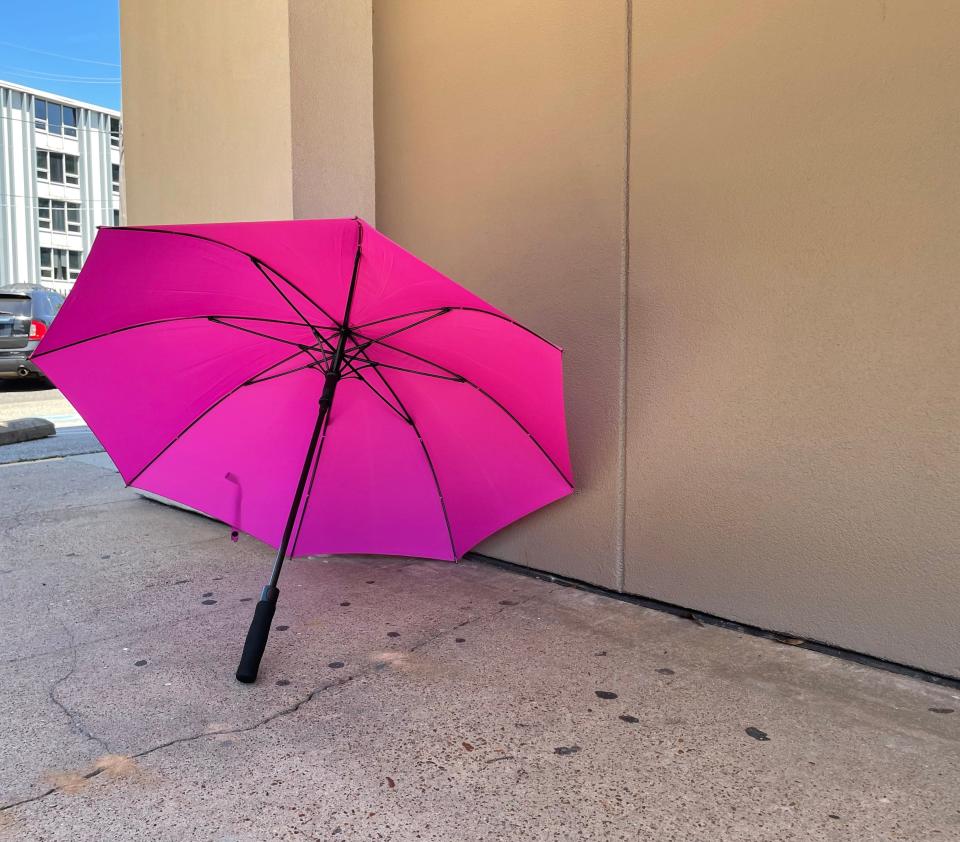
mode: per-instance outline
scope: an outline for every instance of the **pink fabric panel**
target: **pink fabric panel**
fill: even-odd
[[[454,557],[437,487],[415,430],[358,380],[344,379],[338,386],[317,465],[314,484],[306,507],[295,553],[358,553],[408,555],[448,560]]]
[[[338,322],[342,321],[359,233],[359,221],[348,219],[274,221],[241,223],[219,223],[152,227],[211,238],[255,256],[295,284]],[[291,294],[298,308],[303,302],[295,292]]]
[[[273,380],[244,387],[209,413],[140,476],[134,486],[175,499],[276,546],[282,534],[318,411],[318,395],[323,382],[322,374],[308,370]]]
[[[248,316],[289,320],[295,314],[247,258],[234,251],[191,238],[108,228],[100,231],[75,286],[43,341],[41,352],[46,353],[67,344],[121,328],[156,320],[213,315]]]
[[[383,235],[367,223],[363,222],[362,256],[351,323],[357,325],[385,317],[432,307],[461,306],[476,307],[493,312],[499,312],[488,303],[443,275]]]
[[[74,406],[110,454],[127,482],[154,456],[204,410],[243,381],[297,351],[298,349],[208,322],[191,320],[140,328],[70,347],[38,360],[55,384],[62,383]]]
[[[434,362],[464,377],[479,386],[507,407],[546,450],[568,478],[572,480],[564,411],[561,351],[522,327],[486,313],[461,310],[453,310],[395,335],[385,340],[388,345]],[[371,358],[397,365],[429,371],[437,371],[410,357],[379,344],[372,344],[367,351]],[[363,330],[364,335],[374,337],[388,333],[391,321]]]
[[[457,555],[461,556],[484,538],[522,516],[570,493],[572,489],[546,457],[510,417],[476,389],[466,383],[452,382],[399,372],[383,372],[406,406],[426,444],[434,465],[452,526]]]

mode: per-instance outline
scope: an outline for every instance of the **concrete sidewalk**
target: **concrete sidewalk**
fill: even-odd
[[[101,455],[0,466],[0,712],[0,838],[7,840],[412,840],[942,840],[960,840],[960,693],[470,562],[457,565],[396,559],[312,558],[289,563],[260,682],[240,686],[232,677],[252,609],[273,558],[270,548],[243,536],[234,544],[225,526],[148,501],[125,488]]]

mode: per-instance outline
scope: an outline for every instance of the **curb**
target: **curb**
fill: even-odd
[[[24,418],[0,422],[0,445],[19,443],[48,437],[56,434],[56,429],[52,422],[39,418]]]

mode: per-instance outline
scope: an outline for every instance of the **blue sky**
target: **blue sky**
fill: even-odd
[[[120,109],[120,57],[118,0],[0,0],[0,78],[13,82],[116,109]]]

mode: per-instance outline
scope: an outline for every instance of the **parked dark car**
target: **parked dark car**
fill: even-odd
[[[19,284],[0,288],[0,378],[44,377],[42,373],[28,358],[46,332],[64,301],[63,296],[51,290],[36,286]]]

